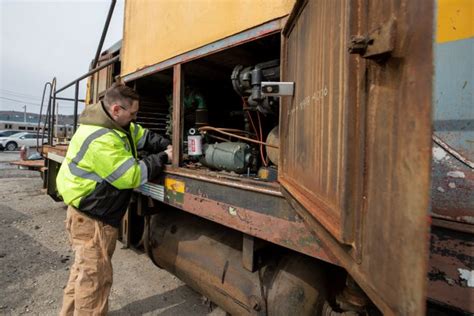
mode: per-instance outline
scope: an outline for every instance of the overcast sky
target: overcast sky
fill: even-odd
[[[54,1],[32,0],[0,0],[0,46],[1,50],[0,79],[0,111],[9,110],[23,111],[23,106],[27,105],[27,112],[39,113],[44,84],[55,76],[60,88],[88,71],[89,64],[95,55],[106,18],[110,5],[110,0],[58,0]],[[104,45],[103,50],[121,39],[123,28],[123,0],[118,0],[114,12]],[[73,114],[73,102],[59,101],[60,114]],[[63,97],[73,97],[75,88],[71,87],[62,94]],[[85,80],[83,80],[80,91],[80,97],[85,98]]]

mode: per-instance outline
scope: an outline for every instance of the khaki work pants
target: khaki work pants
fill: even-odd
[[[73,265],[71,266],[69,279],[64,291],[63,304],[60,315],[106,315],[108,308],[108,298],[113,280],[113,273],[111,259],[114,252],[118,234],[118,229],[83,215],[73,207],[69,206],[67,211],[66,228],[72,248],[75,253],[75,259]]]

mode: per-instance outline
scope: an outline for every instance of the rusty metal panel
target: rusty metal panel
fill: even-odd
[[[166,172],[164,178],[157,183],[148,183],[148,187],[156,187],[152,190],[140,188],[140,192],[148,196],[156,197],[152,193],[160,187],[160,183],[164,184],[164,197],[163,202],[209,220],[242,232],[296,251],[334,264],[339,264],[335,257],[322,247],[320,242],[282,196],[271,195],[266,192],[256,192],[247,188],[230,187],[222,183],[213,183],[203,177],[199,180],[190,178],[186,175],[171,175]]]
[[[111,71],[110,66],[99,71],[97,75],[98,80],[97,78],[96,94],[97,96],[101,96],[105,94],[105,91],[110,84]]]
[[[113,64],[100,70],[91,76],[92,92],[92,103],[98,102],[99,98],[105,95],[106,89],[111,85],[113,80],[112,75]],[[113,56],[112,54],[105,54],[100,57],[98,65],[99,66],[109,61]]]
[[[252,272],[245,269],[242,263],[242,234],[211,222],[159,204],[159,212],[150,219],[145,235],[144,245],[153,262],[160,267],[166,269],[176,275],[187,284],[226,310],[229,314],[242,316],[247,315],[259,316],[276,315],[312,315],[318,312],[318,307],[324,292],[326,266],[314,259],[304,255],[278,250],[264,243],[260,244],[265,255],[257,255],[260,259]]]
[[[353,88],[358,84],[360,74],[357,70],[363,62],[347,54],[347,45],[351,33],[358,33],[357,13],[361,3],[349,1],[309,1],[301,5],[299,16],[286,31],[287,38],[283,80],[296,82],[295,98],[284,100],[281,112],[281,157],[280,181],[340,242],[353,243],[354,210],[360,202],[361,195],[356,193],[362,187],[360,182],[362,169],[349,167],[360,164],[361,138],[356,127],[360,124],[361,110]]]
[[[457,231],[458,227],[453,226],[452,222],[436,220],[432,224],[446,226],[451,225],[454,227],[448,228],[433,226],[431,233],[431,243],[430,266],[428,275],[429,279],[428,298],[436,302],[469,313],[474,313],[474,284],[472,275],[474,268],[474,241],[473,237],[474,229],[471,225],[466,225],[466,232]]]
[[[183,84],[184,80],[184,76],[181,64],[178,64],[173,67],[173,113],[172,111],[173,127],[172,143],[173,149],[173,157],[172,162],[173,166],[178,167],[181,160],[182,154],[182,150],[183,146],[181,141],[183,132],[182,130],[184,113],[182,104],[183,104],[184,87]]]
[[[431,215],[436,218],[467,223],[474,224],[474,170],[451,154],[446,145],[442,147],[434,142],[433,147],[432,181],[431,188],[432,203],[431,208]],[[439,141],[440,144],[444,144]]]
[[[283,73],[283,81],[295,81],[295,97],[291,100],[284,100],[280,132],[282,156],[282,183],[290,202],[318,236],[384,314],[424,315],[426,301],[431,151],[431,122],[433,59],[433,2],[401,0],[373,1],[299,1],[301,9],[291,16],[285,34],[288,38]],[[378,40],[389,44],[377,49],[375,54],[364,55],[362,50],[357,58],[366,61],[357,66],[348,58],[349,35],[368,37],[367,45]],[[316,94],[315,103],[311,97],[326,86],[331,84],[325,99]],[[352,81],[351,66],[360,79]],[[339,243],[351,239],[355,240],[350,246]],[[357,192],[353,197],[348,194],[353,189]],[[348,115],[349,108],[354,115]]]
[[[394,17],[397,21],[395,32],[395,47],[385,62],[375,60],[367,63],[367,104],[366,151],[365,166],[366,174],[365,203],[363,222],[362,269],[367,275],[367,281],[380,295],[394,314],[424,314],[425,306],[429,224],[428,219],[430,188],[432,101],[433,84],[430,79],[433,74],[433,1],[410,1],[373,1],[369,3],[368,14],[368,30],[376,29]]]

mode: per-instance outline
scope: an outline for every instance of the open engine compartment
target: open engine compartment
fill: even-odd
[[[181,146],[183,154],[179,162],[179,166],[187,169],[242,178],[271,182],[277,180],[278,148],[279,98],[261,95],[261,81],[280,81],[280,32],[268,36],[189,61],[182,64],[183,86],[181,116]],[[135,87],[141,96],[140,109],[137,120],[139,124],[173,140],[173,68],[168,68],[128,83]]]

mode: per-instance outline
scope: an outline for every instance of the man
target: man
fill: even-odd
[[[168,140],[132,122],[136,117],[139,108],[137,92],[122,84],[115,84],[107,90],[103,101],[86,107],[79,119],[80,126],[71,140],[65,159],[62,164],[57,177],[57,189],[68,206],[66,224],[66,229],[75,254],[75,260],[70,271],[70,275],[64,294],[61,315],[106,315],[108,308],[108,298],[112,282],[112,271],[111,258],[114,252],[120,222],[130,201],[132,190],[160,174],[165,163],[173,156]],[[152,154],[141,160],[137,159],[137,151],[144,150]]]

